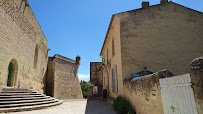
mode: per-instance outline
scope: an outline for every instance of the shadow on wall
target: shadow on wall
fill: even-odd
[[[43,91],[46,95],[47,93],[47,89],[46,91],[47,87],[46,88],[47,84],[47,73],[48,69],[47,71],[48,68],[47,68],[44,74],[43,79],[43,85],[44,83]]]

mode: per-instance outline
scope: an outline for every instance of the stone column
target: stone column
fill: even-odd
[[[193,89],[196,102],[199,114],[203,114],[203,56],[198,58],[197,58],[192,61],[190,65],[190,71],[192,86]]]

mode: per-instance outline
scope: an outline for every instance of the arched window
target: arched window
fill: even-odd
[[[34,61],[33,68],[35,68],[36,70],[37,66],[38,56],[38,44],[36,44],[35,49]]]

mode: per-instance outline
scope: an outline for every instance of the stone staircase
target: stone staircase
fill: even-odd
[[[5,112],[11,112],[22,111],[26,111],[40,109],[48,107],[57,105],[62,104],[62,101],[51,97],[49,96],[43,95],[36,92],[30,91],[32,90],[17,88],[4,88],[0,94],[0,113]]]

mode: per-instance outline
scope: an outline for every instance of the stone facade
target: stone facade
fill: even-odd
[[[59,55],[55,55],[53,58],[49,58],[49,65],[48,62],[48,41],[45,36],[31,8],[26,0],[0,0],[0,92],[3,87],[9,86],[17,88],[22,88],[31,89],[40,93],[45,93],[61,99],[66,99],[83,98],[77,75],[77,70],[79,66],[80,57],[77,57],[76,61],[69,59]],[[47,72],[47,68],[49,72]]]
[[[95,85],[98,86],[102,86],[103,85],[102,76],[101,68],[102,66],[102,62],[90,62],[90,82]]]
[[[31,8],[26,0],[0,0],[0,84],[1,88],[7,86],[7,85],[12,86],[23,88],[32,89],[38,92],[43,93],[45,89],[44,83],[46,78],[46,73],[48,58],[48,42],[43,32],[42,31],[40,26],[33,13]]]
[[[132,78],[131,74],[146,70],[148,71],[155,72],[159,71],[161,69],[167,69],[172,72],[176,75],[187,73],[189,72],[188,64],[196,57],[202,56],[203,42],[202,38],[203,34],[202,30],[203,28],[203,13],[193,10],[172,2],[167,2],[167,0],[162,0],[161,4],[150,6],[146,3],[142,4],[143,8],[138,9],[124,12],[113,15],[108,29],[102,49],[100,54],[102,57],[102,61],[105,66],[103,70],[103,78],[105,77],[104,87],[106,87],[109,93],[109,97],[115,98],[119,95],[123,95],[123,80]],[[114,91],[116,83],[117,82],[118,91]],[[115,65],[118,71],[114,73]],[[113,74],[117,74],[117,80],[115,80],[115,75]]]
[[[48,64],[47,81],[47,94],[56,98],[61,99],[83,99],[82,93],[79,81],[77,72],[80,64],[80,57],[78,56],[76,57],[76,61],[70,59],[57,54],[55,54],[54,57],[50,57],[49,60]]]

